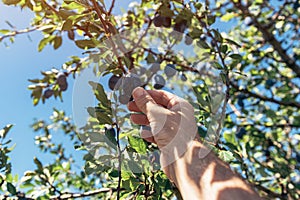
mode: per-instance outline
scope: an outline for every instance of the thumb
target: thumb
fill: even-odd
[[[154,100],[147,91],[140,87],[138,87],[134,89],[132,94],[135,102],[137,106],[144,114],[148,115],[151,110],[154,106],[157,106],[156,102]]]

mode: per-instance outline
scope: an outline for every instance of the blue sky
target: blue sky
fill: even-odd
[[[34,138],[35,134],[30,127],[34,118],[48,120],[52,112],[54,107],[65,110],[68,115],[72,116],[72,82],[70,82],[70,88],[64,95],[64,102],[52,99],[47,101],[45,105],[40,103],[36,108],[32,104],[32,100],[30,97],[30,91],[26,89],[29,84],[28,79],[41,77],[40,71],[50,69],[53,67],[60,69],[61,64],[68,60],[68,56],[73,55],[81,55],[82,51],[69,41],[64,40],[61,48],[55,51],[53,50],[52,46],[47,46],[40,54],[37,50],[38,43],[42,38],[42,34],[37,32],[29,34],[33,41],[29,40],[27,35],[20,35],[15,38],[15,43],[5,47],[4,42],[0,43],[0,58],[1,62],[0,69],[0,91],[1,95],[0,102],[0,126],[1,128],[8,124],[15,124],[9,135],[9,136],[16,145],[15,150],[11,153],[13,168],[13,173],[22,175],[25,171],[34,169],[33,157],[36,156],[46,163],[50,158],[40,153],[38,148],[34,145]],[[21,11],[18,7],[4,6],[0,0],[0,29],[7,29],[11,28],[5,23],[6,19],[18,29],[26,28],[30,24],[30,20],[33,15],[30,11],[26,10]],[[116,12],[120,13],[120,7],[127,8],[128,2],[120,1],[116,5]],[[75,151],[70,143],[67,150],[75,156],[79,156],[79,152]],[[58,136],[58,140],[63,139]],[[10,41],[6,40],[7,44]]]
[[[61,49],[53,52],[52,47],[46,47],[45,51],[38,53],[37,48],[38,41],[43,37],[40,33],[29,34],[34,41],[30,41],[26,35],[17,36],[14,44],[9,44],[9,48],[5,47],[4,43],[0,43],[0,57],[1,61],[0,88],[1,95],[0,104],[0,126],[2,127],[10,123],[15,125],[8,136],[16,143],[16,147],[12,154],[13,173],[23,174],[24,171],[34,169],[33,156],[41,156],[38,149],[34,143],[34,134],[30,126],[34,118],[41,119],[48,119],[52,112],[53,107],[66,110],[69,115],[71,114],[71,89],[64,96],[64,103],[53,100],[48,101],[45,105],[40,104],[36,107],[32,106],[32,101],[30,97],[30,92],[27,88],[29,78],[36,78],[41,77],[40,72],[42,70],[50,69],[53,67],[59,67],[66,60],[69,55],[81,53],[72,44],[65,42]],[[19,29],[25,28],[30,22],[31,13],[25,11],[21,12],[18,8],[4,6],[1,2],[0,7],[0,28],[9,28],[5,22],[7,20]]]
[[[1,72],[0,77],[0,91],[2,95],[0,101],[0,128],[10,123],[15,124],[9,135],[17,146],[12,154],[13,173],[21,174],[25,171],[34,169],[33,158],[35,156],[39,157],[45,163],[53,158],[40,153],[38,148],[34,145],[34,138],[35,134],[30,127],[34,118],[47,120],[52,113],[54,107],[58,109],[62,109],[66,111],[67,115],[72,116],[72,90],[73,82],[69,82],[70,84],[69,90],[64,95],[64,101],[63,103],[58,100],[50,99],[44,104],[40,104],[35,107],[32,104],[32,100],[30,97],[30,91],[26,89],[29,84],[28,79],[41,77],[40,71],[50,70],[53,67],[60,69],[61,64],[68,60],[68,56],[73,55],[81,55],[82,51],[71,42],[64,40],[62,47],[55,51],[53,50],[52,46],[47,46],[40,54],[37,50],[38,43],[42,38],[42,34],[38,32],[34,32],[29,34],[33,41],[29,40],[27,35],[20,35],[16,37],[14,44],[9,44],[9,47],[5,47],[4,42],[0,43],[0,55],[1,63],[0,68]],[[33,16],[31,12],[27,10],[21,11],[19,8],[10,6],[10,7],[4,5],[0,1],[0,29],[6,29],[11,28],[4,22],[7,20],[19,29],[27,28],[30,23],[30,20]],[[117,0],[114,13],[120,13],[120,8],[127,8],[130,1]],[[74,150],[71,143],[68,146],[68,151],[76,157],[81,154]],[[222,30],[228,29],[228,25],[226,28],[216,24]],[[63,140],[63,138],[57,136],[57,140]],[[6,40],[7,44],[10,41]]]

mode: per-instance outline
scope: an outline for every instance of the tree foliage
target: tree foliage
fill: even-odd
[[[0,41],[4,43],[13,42],[18,35],[38,31],[44,35],[37,48],[41,52],[48,44],[58,50],[65,40],[72,40],[78,48],[82,49],[83,55],[70,55],[70,59],[57,68],[42,72],[41,77],[31,79],[29,87],[34,105],[52,98],[63,98],[63,92],[68,89],[68,79],[76,78],[92,65],[94,73],[101,77],[107,76],[114,77],[107,83],[89,82],[97,101],[97,106],[86,108],[90,116],[88,123],[79,130],[74,123],[63,111],[54,110],[50,121],[35,121],[31,127],[38,134],[34,140],[41,151],[56,156],[55,162],[43,163],[37,158],[32,159],[37,167],[20,177],[12,175],[9,154],[13,149],[6,135],[12,125],[8,125],[0,131],[1,142],[0,189],[6,198],[35,199],[65,199],[86,197],[99,199],[169,199],[174,196],[180,197],[176,187],[168,180],[159,167],[157,147],[142,140],[138,134],[137,127],[130,124],[127,113],[121,103],[130,100],[130,93],[136,85],[152,89],[168,88],[174,91],[181,91],[180,95],[189,100],[195,106],[200,135],[205,142],[211,128],[217,137],[217,142],[209,143],[215,152],[254,187],[262,197],[273,199],[299,199],[300,193],[300,138],[299,134],[300,122],[300,29],[299,24],[300,14],[299,1],[295,0],[272,1],[260,0],[251,1],[229,0],[216,1],[144,0],[130,4],[129,8],[123,14],[115,15],[113,11],[118,1],[112,0],[108,6],[101,0],[58,1],[54,0],[3,0],[4,4],[31,10],[34,14],[31,25],[26,30],[0,29]],[[165,51],[149,48],[143,38],[151,38],[153,27],[162,31],[160,36],[164,41],[173,40],[173,45],[182,42],[187,46],[191,45],[197,50],[194,58],[186,57],[172,49],[172,45]],[[52,141],[52,132],[59,128],[70,140],[78,150],[86,152],[84,169],[77,169],[72,157],[65,152],[65,142],[58,144]],[[215,95],[211,94],[210,89],[215,82],[200,76],[210,71],[200,71],[198,63],[209,63],[213,70],[217,71],[225,89]],[[139,78],[129,84],[115,93],[110,93],[108,87],[115,88],[118,81],[134,80],[133,74],[137,74]],[[127,50],[126,33],[130,33],[129,38],[133,38],[134,48]],[[99,148],[108,152],[100,157],[94,156]],[[144,30],[143,34],[135,34],[133,30]],[[210,125],[213,118],[216,122],[216,126]],[[221,26],[231,26],[225,29]]]

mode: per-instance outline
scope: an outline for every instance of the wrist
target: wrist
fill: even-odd
[[[184,153],[180,156],[178,154],[175,150],[171,151],[161,151],[161,155],[160,159],[161,165],[163,170],[170,180],[176,184],[178,187],[178,179],[185,179],[185,177],[188,177],[186,173],[188,168],[188,165],[191,164],[192,160],[194,159],[198,159],[199,152],[201,152],[201,150],[206,150],[205,146],[203,144],[196,140],[191,140],[193,141],[190,141]]]

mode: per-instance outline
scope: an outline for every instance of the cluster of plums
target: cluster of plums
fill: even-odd
[[[58,73],[56,77],[56,83],[59,87],[61,92],[62,91],[66,91],[68,87],[67,76],[65,73]],[[54,95],[54,90],[49,88],[45,90],[43,94],[44,98],[48,99],[49,98]]]
[[[156,89],[162,89],[166,84],[166,82],[165,77],[157,73],[160,69],[160,64],[158,63],[153,63],[148,70],[151,72],[151,78],[152,76],[151,83],[148,79],[147,83],[143,83],[141,79],[137,74],[133,73],[129,73],[124,76],[114,75],[111,76],[108,82],[108,85],[111,90],[120,90],[119,101],[122,104],[127,104],[131,99],[132,101],[132,97],[131,95],[133,90],[137,87],[144,87],[148,84],[152,84],[153,88]],[[164,73],[168,79],[169,79],[176,75],[177,71],[174,64],[167,64],[164,68]],[[184,73],[180,73],[180,77],[182,81],[187,81],[187,77]],[[146,69],[142,68],[140,68],[144,70]]]
[[[163,27],[170,28],[172,24],[172,18],[168,16],[164,16],[160,14],[157,14],[153,19],[153,24],[157,27]],[[173,28],[175,32],[176,31],[182,33],[186,30],[187,26],[187,21],[183,20],[182,20],[176,22]]]

